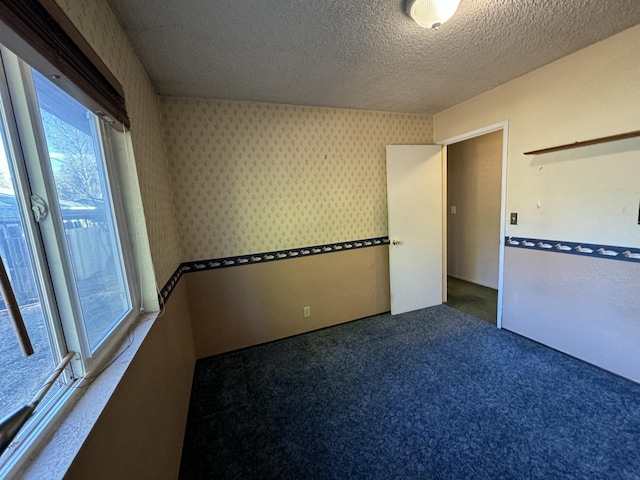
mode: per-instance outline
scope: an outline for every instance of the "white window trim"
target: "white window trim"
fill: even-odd
[[[120,324],[119,329],[100,349],[99,353],[93,357],[86,375],[58,392],[48,411],[38,420],[27,425],[25,431],[20,433],[21,441],[15,446],[8,449],[0,466],[0,478],[62,478],[72,463],[135,357],[155,321],[160,315],[156,282],[136,169],[130,132],[126,132],[116,143],[110,142],[109,147],[119,152],[113,159],[118,164],[115,172],[108,164],[108,174],[118,176],[115,180],[123,199],[120,205],[113,205],[117,216],[124,214],[123,221],[126,225],[119,235],[126,235],[131,246],[130,257],[125,259],[133,269],[137,278],[130,287],[138,290],[140,306],[133,303],[134,310],[129,318]],[[21,171],[22,182],[26,176]]]

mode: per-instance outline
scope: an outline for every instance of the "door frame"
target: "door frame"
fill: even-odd
[[[507,120],[435,142],[443,146],[443,238],[443,287],[446,287],[447,271],[447,172],[448,167],[447,146],[456,143],[500,130],[503,132],[502,145],[502,167],[501,190],[500,219],[500,232],[498,292],[497,317],[497,328],[502,328],[503,287],[504,281],[504,256],[507,212],[506,212],[507,178],[508,152],[508,134],[509,122]],[[446,288],[443,288],[443,302],[446,301]]]

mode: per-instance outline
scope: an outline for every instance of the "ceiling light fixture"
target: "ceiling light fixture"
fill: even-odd
[[[418,25],[425,28],[431,28],[436,29],[453,16],[459,5],[460,0],[406,0],[406,11],[409,16],[415,20]]]

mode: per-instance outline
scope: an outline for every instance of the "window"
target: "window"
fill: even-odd
[[[115,169],[114,149],[124,135],[6,49],[1,48],[2,72],[0,86],[0,251],[22,313],[35,353],[28,357],[23,356],[9,321],[4,302],[0,303],[0,418],[28,403],[54,368],[69,351],[77,352],[70,366],[58,380],[25,428],[0,460],[0,478],[14,456],[19,455],[31,437],[41,428],[45,417],[56,410],[82,378],[100,370],[102,360],[122,336],[140,308],[140,300],[123,218],[117,178],[122,178]]]

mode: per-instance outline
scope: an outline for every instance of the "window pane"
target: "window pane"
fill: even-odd
[[[29,403],[56,365],[53,356],[45,319],[38,290],[35,279],[31,252],[28,247],[24,228],[13,187],[12,173],[8,163],[4,128],[0,125],[2,140],[0,144],[0,252],[14,290],[29,335],[34,349],[34,354],[28,357],[22,354],[2,297],[0,299],[0,418]]]
[[[37,96],[66,235],[67,248],[70,256],[85,325],[92,350],[96,347],[108,332],[130,312],[131,307],[122,265],[102,153],[101,142],[95,115],[37,72],[33,71]]]

